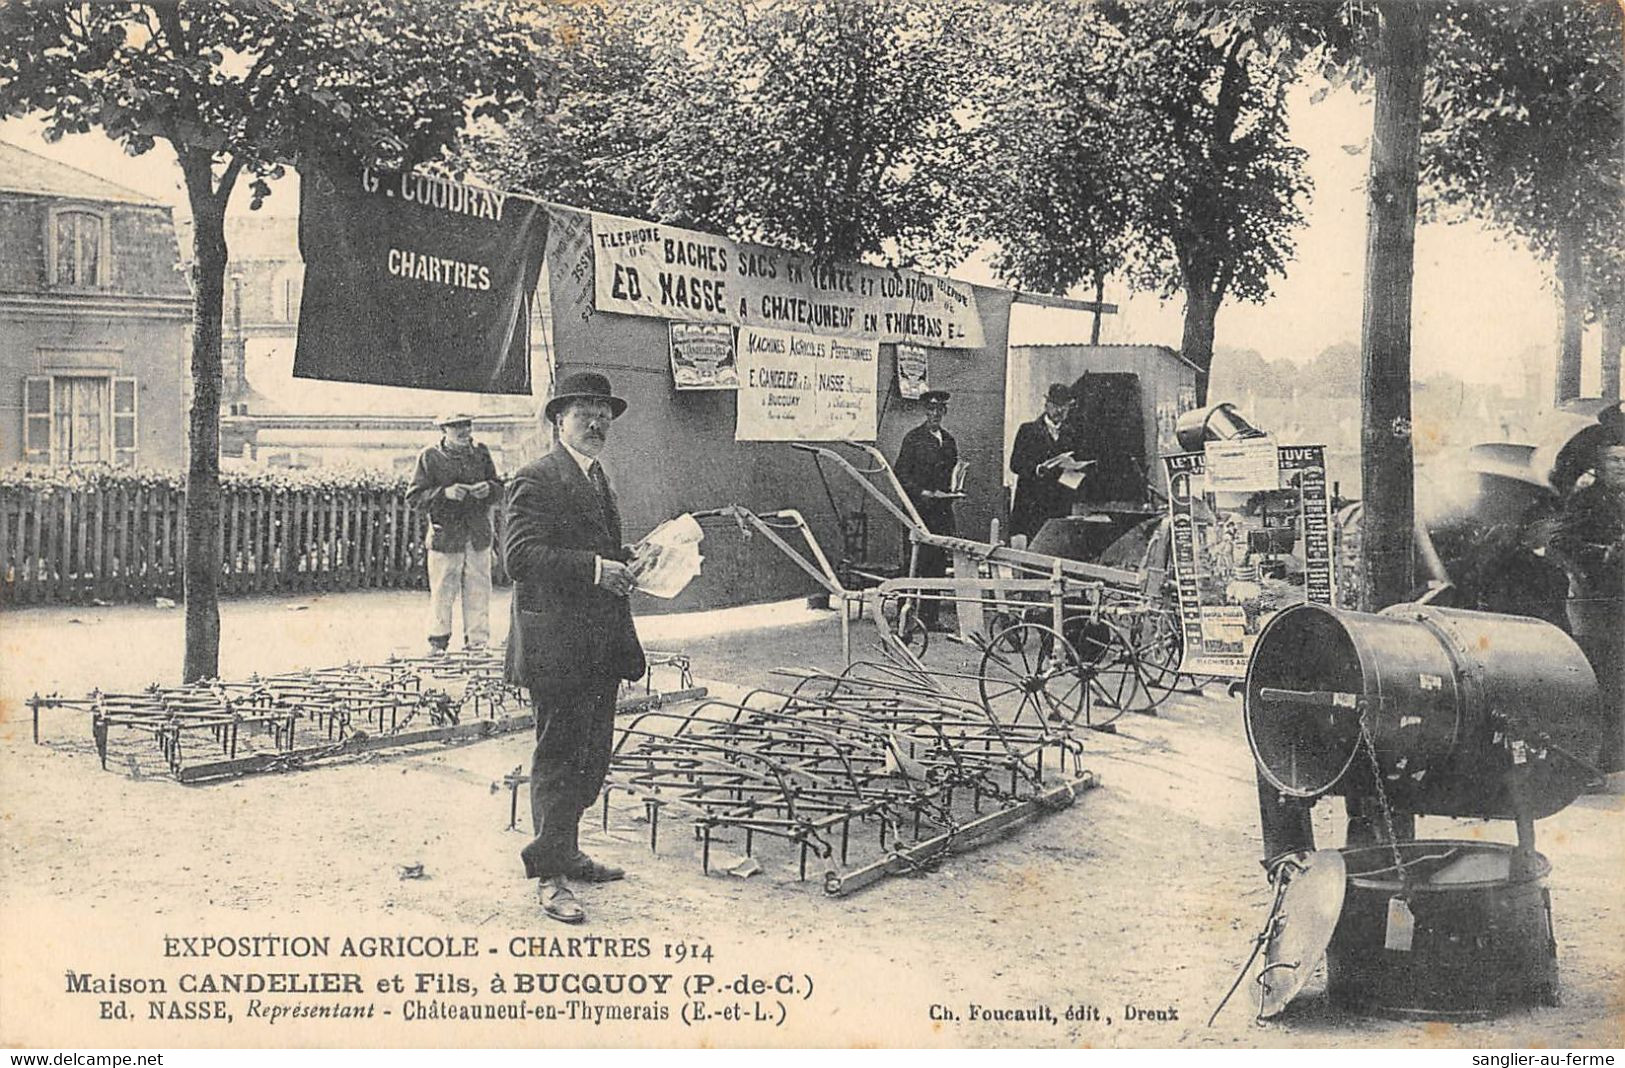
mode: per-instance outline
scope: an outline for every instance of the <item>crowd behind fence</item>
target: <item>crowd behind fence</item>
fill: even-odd
[[[171,481],[108,478],[10,481],[0,485],[0,605],[116,603],[182,597],[185,535],[185,489]],[[219,538],[222,595],[426,587],[425,518],[405,502],[405,486],[277,486],[248,481],[222,484]],[[500,559],[494,562],[493,579],[505,584]],[[493,518],[500,528],[501,508],[493,508]]]

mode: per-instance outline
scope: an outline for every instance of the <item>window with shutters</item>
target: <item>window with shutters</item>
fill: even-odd
[[[25,461],[60,466],[107,462],[132,466],[138,457],[138,384],[136,378],[99,375],[58,375],[54,376],[26,376],[24,383],[23,441]]]
[[[108,280],[109,241],[106,217],[101,213],[85,209],[53,209],[49,214],[49,235],[47,243],[48,277],[53,285],[60,288],[96,288],[105,286]]]

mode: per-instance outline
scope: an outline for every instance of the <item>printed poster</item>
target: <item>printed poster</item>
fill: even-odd
[[[1195,390],[1188,386],[1180,386],[1172,398],[1158,395],[1155,412],[1157,427],[1157,453],[1169,454],[1181,451],[1176,437],[1179,417],[1196,406]]]
[[[1278,480],[1278,461],[1276,445],[1269,436],[1230,441],[1207,442],[1205,449],[1207,484],[1211,492],[1240,492],[1274,489]]]
[[[1256,449],[1241,454],[1210,445],[1206,453],[1186,453],[1163,457],[1168,480],[1173,553],[1185,650],[1183,670],[1190,674],[1242,677],[1256,637],[1271,616],[1285,607],[1306,602],[1331,606],[1334,602],[1330,505],[1323,446],[1270,446],[1276,468],[1270,485],[1250,488],[1256,481]],[[1216,450],[1225,473],[1223,488],[1215,488],[1212,474]]]
[[[974,288],[969,284],[914,271],[855,264],[832,264],[767,246],[740,244],[722,237],[666,225],[595,213],[591,214],[595,310],[681,321],[721,323],[884,342],[911,342],[943,348],[981,349],[983,337]]]
[[[878,424],[877,390],[878,343],[747,327],[739,333],[739,380],[736,434],[737,441],[875,441]]]
[[[730,325],[674,322],[669,325],[669,346],[674,385],[680,390],[738,389],[734,328]]]
[[[929,389],[929,364],[927,351],[924,347],[908,343],[898,343],[895,355],[900,396],[906,399],[917,400]]]

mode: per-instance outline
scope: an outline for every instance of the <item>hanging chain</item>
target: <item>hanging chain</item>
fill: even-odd
[[[1392,855],[1396,873],[1401,881],[1402,885],[1406,884],[1404,863],[1396,837],[1392,809],[1384,786],[1382,770],[1376,753],[1375,742],[1365,715],[1360,716],[1360,733],[1362,746],[1366,751],[1371,768],[1378,802]]]

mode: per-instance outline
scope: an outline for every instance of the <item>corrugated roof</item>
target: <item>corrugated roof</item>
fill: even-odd
[[[160,201],[72,166],[55,161],[4,141],[0,141],[0,191],[72,198],[96,201],[162,206]]]

